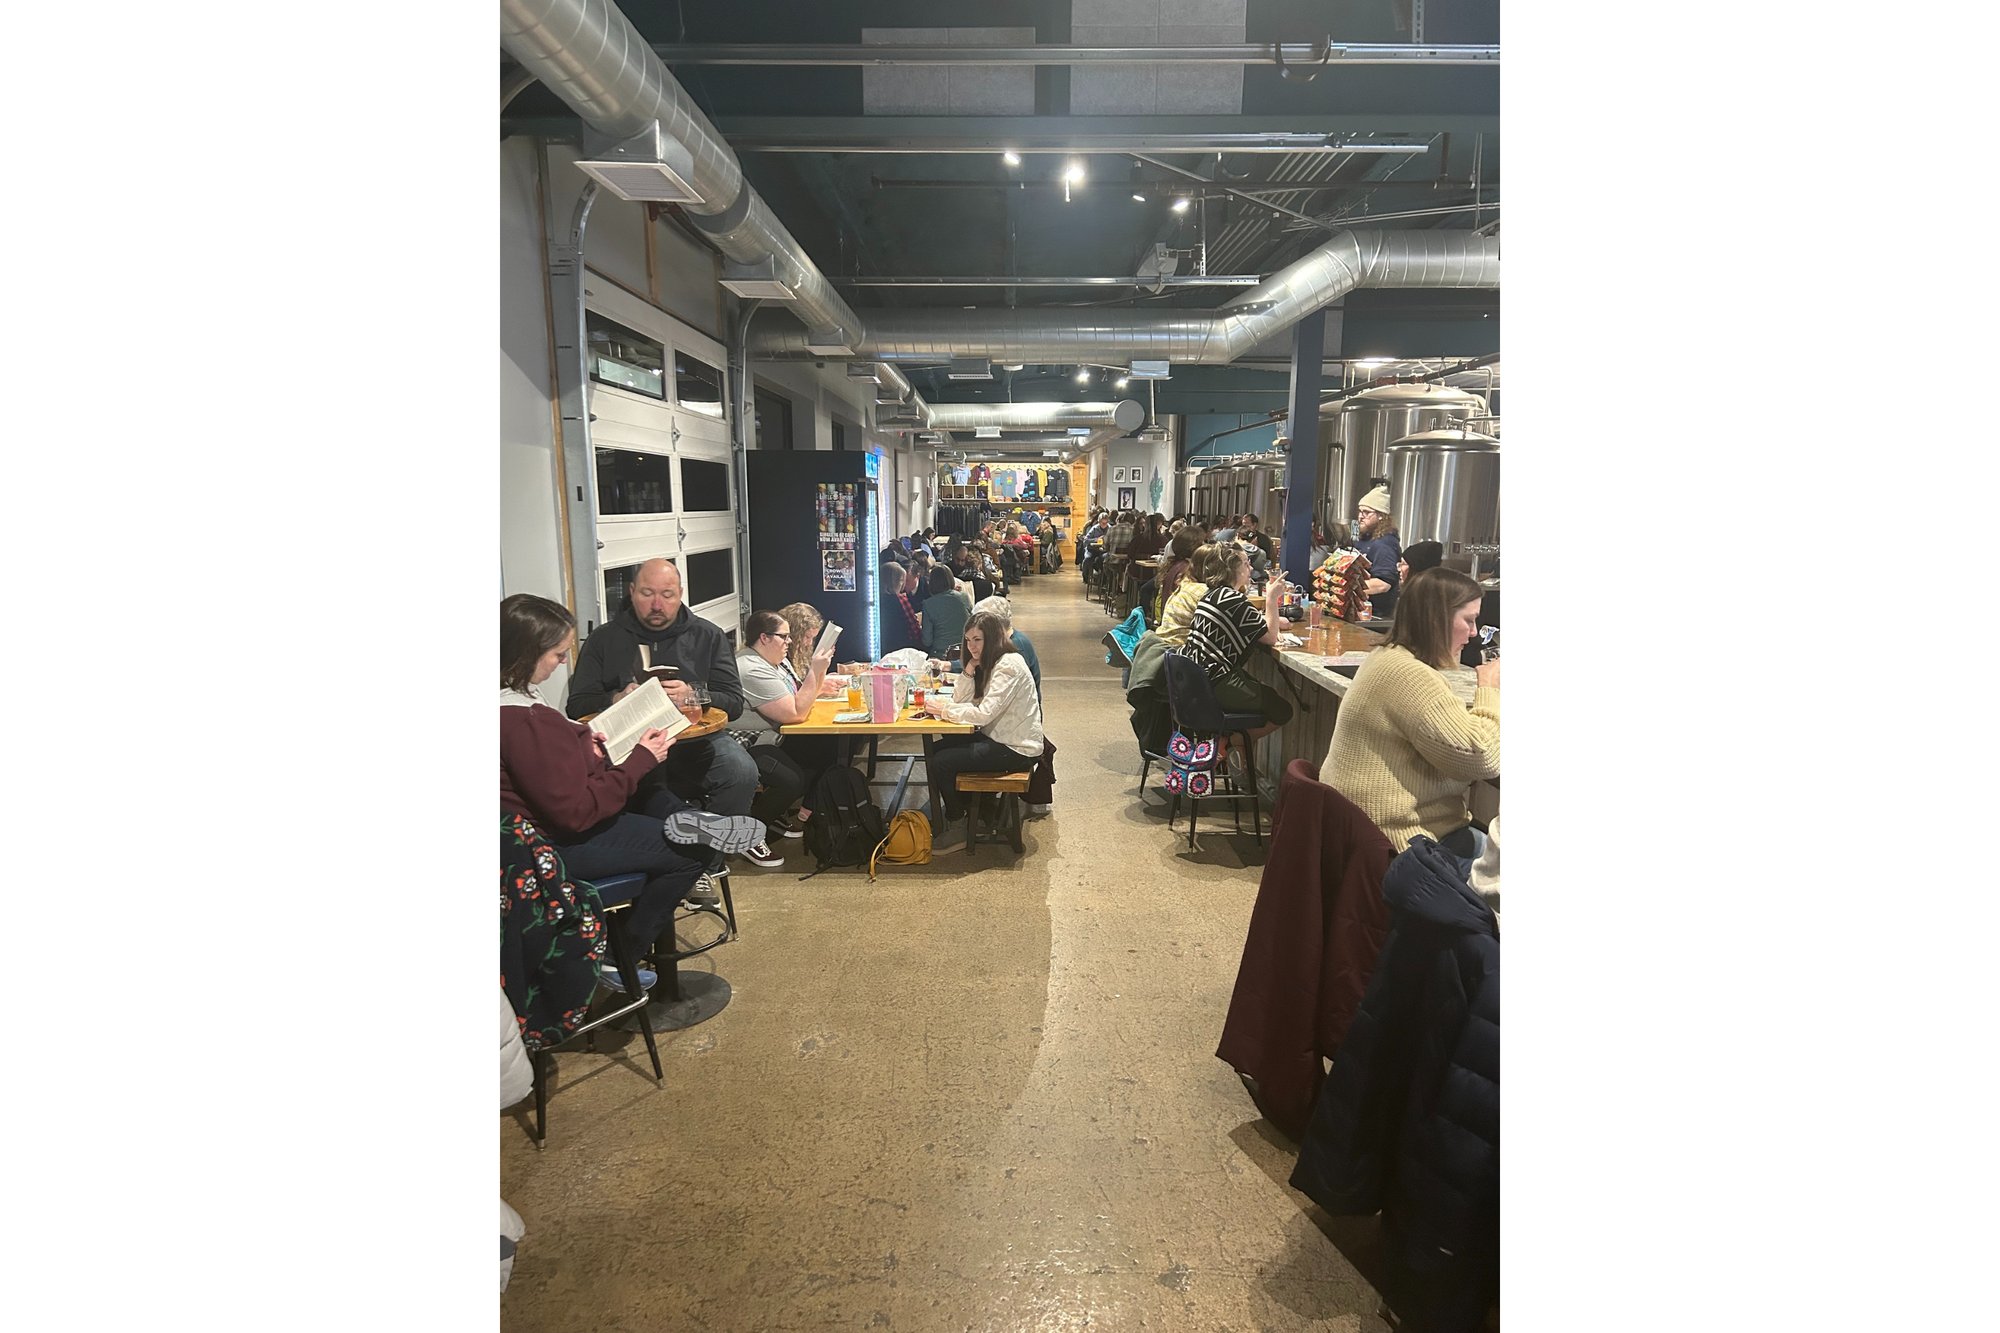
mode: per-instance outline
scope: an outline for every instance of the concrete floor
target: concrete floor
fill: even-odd
[[[668,1088],[653,1087],[640,1038],[607,1032],[596,1053],[560,1051],[546,1152],[535,1151],[520,1107],[500,1119],[501,1191],[528,1226],[502,1310],[505,1330],[1024,1330],[1028,1329],[1383,1330],[1376,1293],[1330,1239],[1342,1227],[1285,1185],[1294,1158],[1214,1054],[1260,873],[1261,853],[1249,834],[1202,833],[1198,852],[1167,831],[1159,795],[1138,799],[1138,757],[1117,677],[1097,641],[1111,623],[1069,570],[1031,580],[1015,594],[1016,625],[1034,640],[1043,668],[1047,730],[1060,749],[1054,813],[1028,823],[1024,858],[1003,846],[941,852],[929,866],[887,869],[876,883],[845,869],[799,883],[813,862],[790,840],[786,868],[733,874],[742,937],[689,963],[727,977],[736,998],[716,1019],[660,1039]]]

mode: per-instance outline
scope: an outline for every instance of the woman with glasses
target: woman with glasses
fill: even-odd
[[[808,719],[835,652],[834,645],[811,655],[803,679],[793,665],[794,630],[784,615],[777,612],[757,610],[745,622],[743,638],[747,645],[736,659],[746,708],[731,729],[746,742],[758,768],[761,789],[752,805],[755,816],[774,829],[783,827],[784,837],[800,837],[809,811],[801,810],[796,824],[786,825],[784,815],[837,760],[837,740],[832,737],[780,737],[776,728]],[[758,860],[758,864],[780,865],[783,859],[764,849],[770,860]]]

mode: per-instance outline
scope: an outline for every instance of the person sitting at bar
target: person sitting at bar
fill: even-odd
[[[1173,595],[1163,607],[1155,633],[1170,647],[1177,649],[1184,644],[1196,607],[1211,587],[1211,580],[1222,567],[1220,558],[1224,548],[1214,543],[1197,547]]]
[[[972,600],[956,588],[950,569],[940,567],[932,570],[930,577],[930,593],[921,612],[920,644],[933,658],[948,659],[958,648],[968,619],[972,612]]]
[[[1044,754],[1044,735],[1037,689],[1026,660],[1013,646],[1003,621],[991,613],[976,613],[963,631],[965,669],[958,676],[949,701],[934,693],[926,696],[924,712],[952,723],[973,725],[976,729],[971,735],[940,736],[933,744],[929,769],[948,820],[964,817],[964,797],[956,791],[956,780],[961,773],[1018,773],[1031,771]]]
[[[1401,552],[1397,566],[1399,586],[1406,585],[1410,578],[1426,569],[1438,567],[1442,563],[1443,547],[1438,541],[1424,541],[1413,544]]]
[[[1274,577],[1267,592],[1267,611],[1255,608],[1245,591],[1249,578],[1249,559],[1239,547],[1219,547],[1210,565],[1216,581],[1196,604],[1181,652],[1204,669],[1210,680],[1217,701],[1226,712],[1261,714],[1267,721],[1247,734],[1251,743],[1277,730],[1292,719],[1293,707],[1278,690],[1250,676],[1245,666],[1256,645],[1273,646],[1287,625],[1274,608],[1281,603],[1285,587],[1282,577]],[[1225,758],[1228,737],[1217,737],[1219,766]]]
[[[1269,535],[1261,531],[1260,518],[1255,514],[1247,514],[1243,518],[1241,527],[1236,538],[1239,542],[1256,546],[1262,554],[1265,561],[1269,563],[1275,563],[1277,556],[1275,545]]]
[[[882,565],[879,572],[880,598],[878,613],[882,653],[887,653],[921,645],[921,627],[917,611],[904,592],[909,580],[909,571],[902,563],[888,562]]]
[[[1361,498],[1357,512],[1357,549],[1369,560],[1370,576],[1365,589],[1369,596],[1372,615],[1379,619],[1393,615],[1398,584],[1396,569],[1401,553],[1389,494],[1385,486],[1377,485]]]
[[[710,906],[720,900],[706,874],[716,853],[740,853],[764,841],[765,826],[752,818],[708,813],[688,805],[666,787],[655,787],[637,812],[628,810],[646,777],[676,748],[674,739],[658,728],[645,732],[630,755],[616,765],[609,760],[602,735],[566,717],[543,699],[538,688],[572,655],[575,620],[561,604],[531,594],[514,594],[500,604],[500,802],[502,810],[532,821],[561,851],[568,874],[587,881],[628,873],[645,873],[649,878],[633,908],[634,938],[649,944],[670,924],[674,907],[684,899]]]
[[[731,730],[749,741],[749,752],[757,766],[763,788],[751,813],[771,827],[782,828],[784,837],[800,837],[811,809],[802,809],[795,823],[785,819],[793,804],[810,792],[820,776],[838,762],[838,740],[829,736],[779,736],[777,728],[808,720],[836,651],[834,644],[808,658],[808,668],[803,676],[795,670],[792,658],[798,632],[785,614],[756,610],[745,622],[743,637],[748,646],[737,655],[746,706],[740,724]]]
[[[1164,616],[1164,608],[1172,598],[1189,569],[1191,559],[1201,545],[1198,534],[1189,528],[1184,528],[1173,536],[1162,559],[1162,567],[1155,581],[1156,590],[1154,619],[1156,626]]]
[[[1500,666],[1497,659],[1475,669],[1477,687],[1470,707],[1456,697],[1444,675],[1476,632],[1483,589],[1464,573],[1440,566],[1414,575],[1406,588],[1386,641],[1365,658],[1340,704],[1321,780],[1361,807],[1401,853],[1421,833],[1462,859],[1479,854],[1466,795],[1472,782],[1498,776],[1500,768]]]
[[[577,656],[565,709],[572,720],[600,712],[638,687],[642,680],[639,649],[645,645],[651,665],[677,667],[677,677],[662,684],[677,705],[684,703],[697,685],[708,690],[710,707],[721,710],[731,722],[741,715],[743,702],[731,648],[723,630],[685,606],[680,572],[668,559],[651,559],[638,566],[626,602],[612,619],[592,633]],[[747,815],[758,783],[755,765],[740,745],[718,734],[677,743],[668,759],[647,777],[642,799],[659,786],[669,787],[680,797],[721,815]]]

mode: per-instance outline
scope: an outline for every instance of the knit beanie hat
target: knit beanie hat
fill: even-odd
[[[1360,507],[1386,514],[1392,513],[1390,496],[1387,488],[1378,485],[1362,497],[1358,503]]]
[[[1441,543],[1434,541],[1422,541],[1402,550],[1401,557],[1407,564],[1412,575],[1425,570],[1436,567],[1441,563],[1443,552]]]

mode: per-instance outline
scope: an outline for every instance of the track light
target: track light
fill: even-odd
[[[1131,196],[1134,201],[1142,203],[1147,202],[1145,194],[1135,193]]]
[[[1089,382],[1089,370],[1080,368],[1076,376],[1076,381],[1081,384]]]
[[[1081,163],[1072,162],[1065,171],[1064,180],[1074,183],[1081,183],[1085,178],[1085,172]]]
[[[1184,213],[1189,208],[1190,204],[1189,198],[1181,197],[1176,200],[1172,206],[1172,211],[1179,213]]]
[[[1128,387],[1129,380],[1125,378],[1120,378],[1115,383],[1115,387],[1122,390]]]
[[[1003,162],[1009,166],[1019,166],[1021,163],[1021,156],[1017,153],[1010,150],[1003,153]]]

